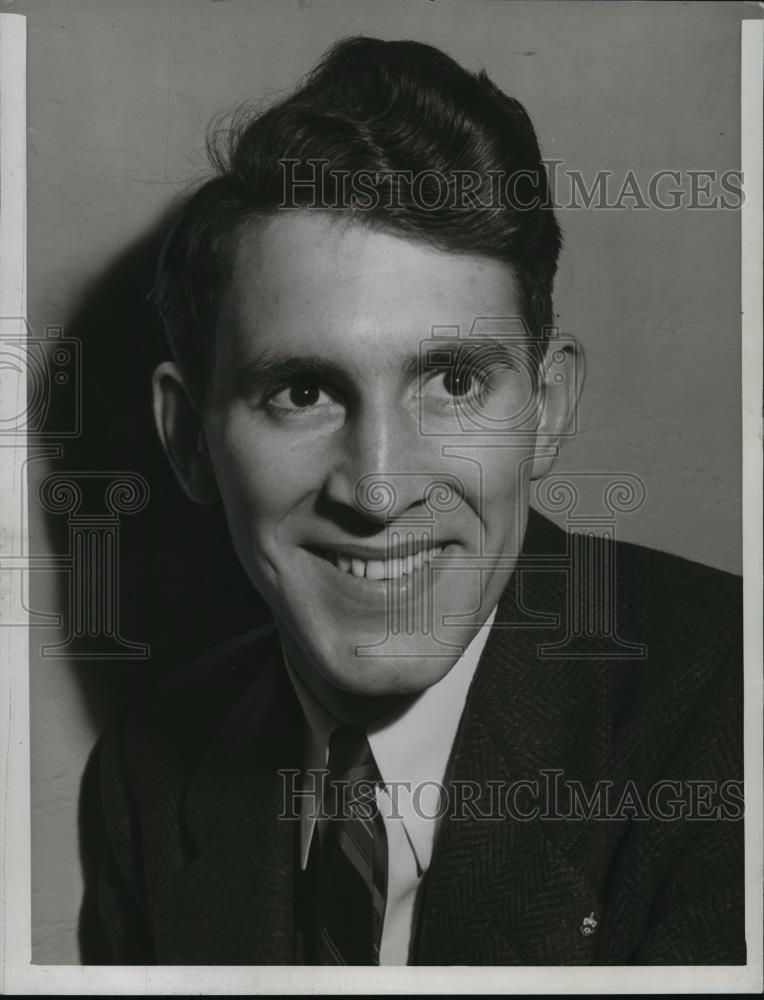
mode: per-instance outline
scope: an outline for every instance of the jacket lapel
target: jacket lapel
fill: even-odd
[[[183,808],[193,861],[161,891],[153,911],[158,962],[184,964],[292,964],[302,960],[302,945],[297,917],[299,824],[294,820],[278,818],[283,813],[284,787],[279,768],[300,768],[302,757],[302,720],[274,643],[269,657],[249,690],[233,711],[190,781]]]
[[[555,819],[555,805],[547,791],[556,781],[571,778],[587,782],[607,772],[608,732],[604,724],[606,693],[601,664],[543,659],[537,654],[540,644],[560,639],[560,632],[526,623],[555,617],[561,623],[565,597],[565,575],[553,570],[542,570],[543,556],[566,541],[563,532],[533,524],[515,580],[522,584],[506,590],[471,688],[452,752],[448,805],[435,846],[422,900],[418,942],[413,955],[416,964],[585,964],[593,960],[595,938],[582,921],[593,913],[599,918],[599,887],[603,878],[596,843],[607,824]]]

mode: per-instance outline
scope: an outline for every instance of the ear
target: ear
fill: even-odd
[[[550,340],[539,370],[539,415],[531,479],[541,478],[549,473],[559,450],[560,444],[574,418],[583,386],[585,374],[585,357],[582,345],[574,338],[566,336],[562,341]]]
[[[199,504],[212,504],[219,498],[207,447],[202,421],[181,373],[174,363],[167,361],[159,365],[154,372],[152,381],[154,418],[160,441],[179,484],[188,497]]]

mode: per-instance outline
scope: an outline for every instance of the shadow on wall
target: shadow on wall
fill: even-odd
[[[81,367],[82,433],[64,444],[62,457],[49,462],[40,497],[44,505],[49,551],[66,557],[71,568],[62,580],[56,606],[65,609],[64,626],[68,644],[65,668],[71,671],[94,732],[100,733],[134,695],[144,696],[174,669],[225,639],[259,625],[269,615],[234,555],[221,509],[196,507],[178,488],[159,445],[153,425],[150,377],[155,365],[169,355],[158,314],[148,300],[159,250],[172,218],[168,215],[119,256],[89,288],[65,330],[65,338],[80,343]],[[53,390],[45,428],[63,426],[71,400]],[[80,817],[81,846],[85,868],[93,863],[86,850],[92,809],[82,787]],[[148,647],[138,658],[124,658],[139,646]],[[141,645],[126,650],[124,643]]]
[[[221,507],[202,508],[189,501],[178,487],[159,444],[154,427],[151,406],[151,371],[169,355],[161,323],[149,296],[159,250],[174,216],[174,210],[116,259],[90,287],[65,332],[81,344],[82,434],[65,445],[63,457],[49,467],[79,486],[83,499],[76,511],[48,514],[48,527],[54,552],[72,548],[71,528],[81,521],[90,564],[82,567],[80,577],[87,585],[74,595],[81,602],[100,596],[100,605],[67,626],[73,640],[70,664],[79,682],[92,723],[100,731],[114,709],[112,693],[124,694],[123,683],[153,682],[221,640],[258,625],[268,613],[234,556]],[[94,527],[86,518],[112,515],[116,505],[116,560],[101,552]],[[124,648],[121,641],[148,646],[148,654]],[[75,635],[89,629],[97,636]],[[117,570],[112,584],[110,565]],[[134,496],[145,491],[145,502]],[[117,621],[109,620],[111,606]]]

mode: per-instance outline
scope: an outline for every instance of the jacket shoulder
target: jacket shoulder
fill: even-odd
[[[668,648],[702,649],[711,655],[716,650],[726,654],[740,651],[742,634],[742,578],[735,574],[653,548],[596,534],[564,530],[532,510],[523,555],[554,557],[568,573],[566,599],[583,601],[596,622],[598,614],[613,611],[625,638],[652,643],[655,653]]]
[[[608,558],[615,560],[614,578],[619,636],[643,646],[642,658],[613,664],[608,677],[614,739],[630,760],[635,753],[657,773],[667,771],[688,777],[742,779],[743,641],[742,582],[739,576],[677,556],[631,543],[611,543]]]
[[[614,563],[612,576],[618,611],[625,629],[642,632],[648,645],[658,656],[682,660],[693,657],[700,667],[705,664],[710,668],[742,676],[743,600],[743,582],[740,576],[675,555],[629,542],[610,543],[604,558]]]
[[[172,673],[158,683],[138,692],[112,728],[111,744],[120,742],[127,764],[140,759],[142,768],[156,776],[162,762],[173,762],[179,780],[182,772],[192,769],[210,742],[274,656],[279,640],[274,626],[269,624],[243,634],[215,647]]]
[[[637,753],[657,766],[681,748],[717,750],[719,759],[725,755],[730,774],[737,774],[742,756],[743,644],[742,579],[734,574],[646,546],[592,534],[567,532],[537,514],[530,526],[530,553],[553,556],[557,580],[555,607],[571,658],[565,660],[566,674],[578,677],[581,692],[605,692],[596,698],[606,716],[599,722],[610,731],[614,750],[620,747],[627,756]],[[582,713],[591,712],[591,705],[582,704]],[[714,754],[706,755],[710,765]]]
[[[212,649],[151,688],[136,693],[117,719],[106,729],[91,752],[82,789],[80,812],[86,828],[86,890],[81,919],[81,940],[85,961],[153,962],[149,926],[150,903],[167,879],[189,863],[192,852],[183,820],[183,802],[188,783],[218,733],[271,660],[279,642],[273,626],[263,626]]]

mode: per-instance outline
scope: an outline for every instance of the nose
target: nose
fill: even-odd
[[[383,524],[396,518],[415,506],[425,504],[433,483],[437,482],[440,450],[432,438],[422,434],[417,417],[396,400],[375,405],[367,405],[348,420],[341,434],[337,434],[324,489],[325,496],[334,502],[351,508],[366,519]]]

